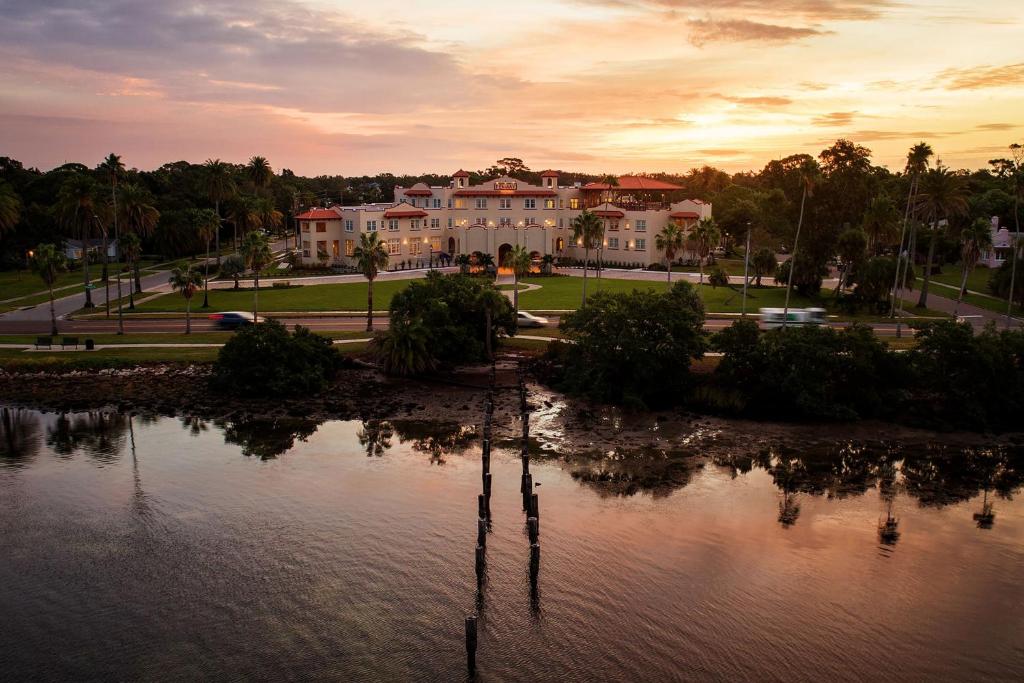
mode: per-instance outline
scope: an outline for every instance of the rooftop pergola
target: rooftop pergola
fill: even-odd
[[[681,186],[647,177],[637,176],[620,176],[615,183],[595,182],[586,184],[581,188],[584,208],[592,208],[607,203],[629,210],[667,209],[670,204],[668,197],[671,193],[683,190]]]

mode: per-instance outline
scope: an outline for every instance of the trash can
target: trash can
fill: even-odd
[[[85,349],[90,351],[95,349],[95,344],[93,339],[92,338],[89,338],[85,339]]]

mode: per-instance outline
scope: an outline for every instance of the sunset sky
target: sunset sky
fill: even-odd
[[[256,153],[300,174],[422,173],[484,168],[503,155],[522,157],[530,167],[604,172],[679,171],[707,163],[732,171],[761,168],[767,160],[799,152],[816,153],[839,136],[872,148],[876,162],[900,169],[907,147],[921,139],[929,141],[947,165],[978,168],[1024,137],[1024,1],[1012,0],[926,2],[914,0],[586,0],[430,1],[250,0],[246,3],[118,0],[0,0],[0,154],[46,169],[70,160],[93,165],[113,150],[130,166],[149,169],[171,160],[202,161],[211,156],[239,162]]]

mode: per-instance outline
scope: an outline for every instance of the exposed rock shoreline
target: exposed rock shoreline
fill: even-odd
[[[478,425],[482,421],[486,381],[485,368],[471,368],[431,381],[390,379],[369,368],[344,369],[328,390],[317,396],[294,398],[239,398],[222,395],[209,386],[210,365],[156,364],[127,369],[57,372],[0,372],[0,403],[48,411],[67,412],[104,409],[219,419],[245,418],[250,419],[299,418],[318,421],[360,419],[406,419]],[[929,443],[937,441],[950,446],[974,446],[1024,442],[1021,434],[990,435],[964,432],[942,433],[879,422],[811,424],[764,422],[699,415],[683,411],[628,413],[571,399],[537,384],[530,384],[532,449],[540,453],[600,457],[628,452],[651,450],[691,456],[725,456],[761,450],[780,443],[811,447],[832,447],[845,442]],[[513,364],[499,369],[493,432],[497,446],[516,444],[521,430]]]

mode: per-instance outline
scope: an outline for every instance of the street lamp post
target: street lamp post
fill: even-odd
[[[432,257],[432,244],[427,236],[423,238],[423,243],[428,244],[428,270],[433,270]]]
[[[746,308],[748,281],[748,272],[750,252],[751,230],[751,224],[748,220],[744,264],[744,278],[742,302],[742,317],[746,317]]]

